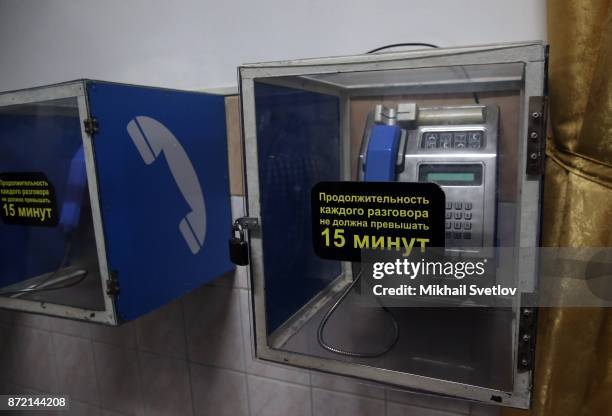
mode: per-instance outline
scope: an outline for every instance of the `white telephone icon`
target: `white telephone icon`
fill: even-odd
[[[150,117],[144,116],[137,116],[127,124],[127,131],[144,161],[148,165],[154,162],[162,152],[165,157],[171,173],[180,191],[191,208],[190,212],[179,222],[179,229],[193,254],[197,254],[203,245],[206,232],[206,213],[203,193],[197,175],[187,154],[173,133],[160,122]]]

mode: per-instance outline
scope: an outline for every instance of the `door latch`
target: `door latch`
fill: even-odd
[[[229,240],[229,244],[230,260],[237,265],[244,266],[249,264],[249,246],[246,237],[246,230],[250,230],[255,229],[258,225],[258,219],[251,217],[241,217],[235,221],[232,227],[232,234]]]

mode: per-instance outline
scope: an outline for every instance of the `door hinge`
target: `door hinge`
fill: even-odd
[[[529,307],[524,307],[520,309],[519,333],[518,346],[518,352],[517,356],[518,360],[517,366],[520,371],[529,371],[534,368],[535,352],[535,346],[537,326],[537,308]]]
[[[526,175],[539,175],[544,173],[545,165],[545,154],[547,127],[546,123],[547,115],[547,97],[543,96],[531,96],[529,100],[528,129],[527,134]]]
[[[88,118],[83,120],[84,128],[85,132],[90,136],[92,136],[98,133],[99,131],[99,124],[96,118]]]
[[[119,294],[120,290],[119,288],[119,284],[117,276],[117,272],[112,271],[114,272],[110,272],[109,278],[106,282],[106,291],[107,295],[115,297]]]

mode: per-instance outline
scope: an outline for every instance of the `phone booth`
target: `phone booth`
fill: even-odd
[[[231,224],[224,97],[214,95],[86,80],[0,94],[0,308],[5,308],[115,325],[142,315],[233,269],[224,243]]]
[[[527,408],[530,404],[534,357],[536,308],[526,307],[522,300],[537,288],[539,235],[545,134],[545,96],[547,48],[542,41],[468,47],[419,50],[242,65],[239,71],[242,107],[247,216],[236,223],[248,244],[249,254],[234,247],[232,254],[237,263],[249,263],[257,358],[382,383],[396,387],[498,405]],[[453,266],[476,259],[487,266],[490,287],[517,289],[491,303],[467,294],[455,303],[441,302],[427,291],[410,305],[361,300],[359,278],[368,274],[368,249],[382,248],[407,253],[425,241],[440,247]]]

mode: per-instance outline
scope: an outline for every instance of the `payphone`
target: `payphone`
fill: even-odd
[[[358,169],[358,180],[363,181],[394,182],[432,182],[438,184],[445,193],[445,252],[450,255],[457,254],[464,256],[492,256],[495,243],[495,219],[497,203],[497,141],[499,130],[499,108],[495,105],[477,105],[446,107],[422,108],[413,103],[399,103],[391,108],[378,103],[367,118],[359,154]],[[400,334],[398,324],[392,312],[381,303],[380,307],[388,316],[393,327],[393,335],[389,344],[374,352],[349,351],[325,342],[325,329],[335,313],[349,295],[361,277],[362,270],[353,273],[353,283],[347,287],[339,298],[328,310],[318,326],[317,337],[319,344],[328,351],[341,355],[357,357],[377,357],[386,354],[398,342]]]
[[[446,249],[451,252],[480,254],[491,253],[491,248],[495,246],[495,224],[497,201],[497,171],[499,119],[499,107],[495,105],[475,105],[444,107],[419,107],[414,103],[398,103],[396,107],[387,107],[380,104],[376,105],[366,127],[359,157],[359,180],[413,182],[433,182],[441,186],[446,195],[445,229]]]

